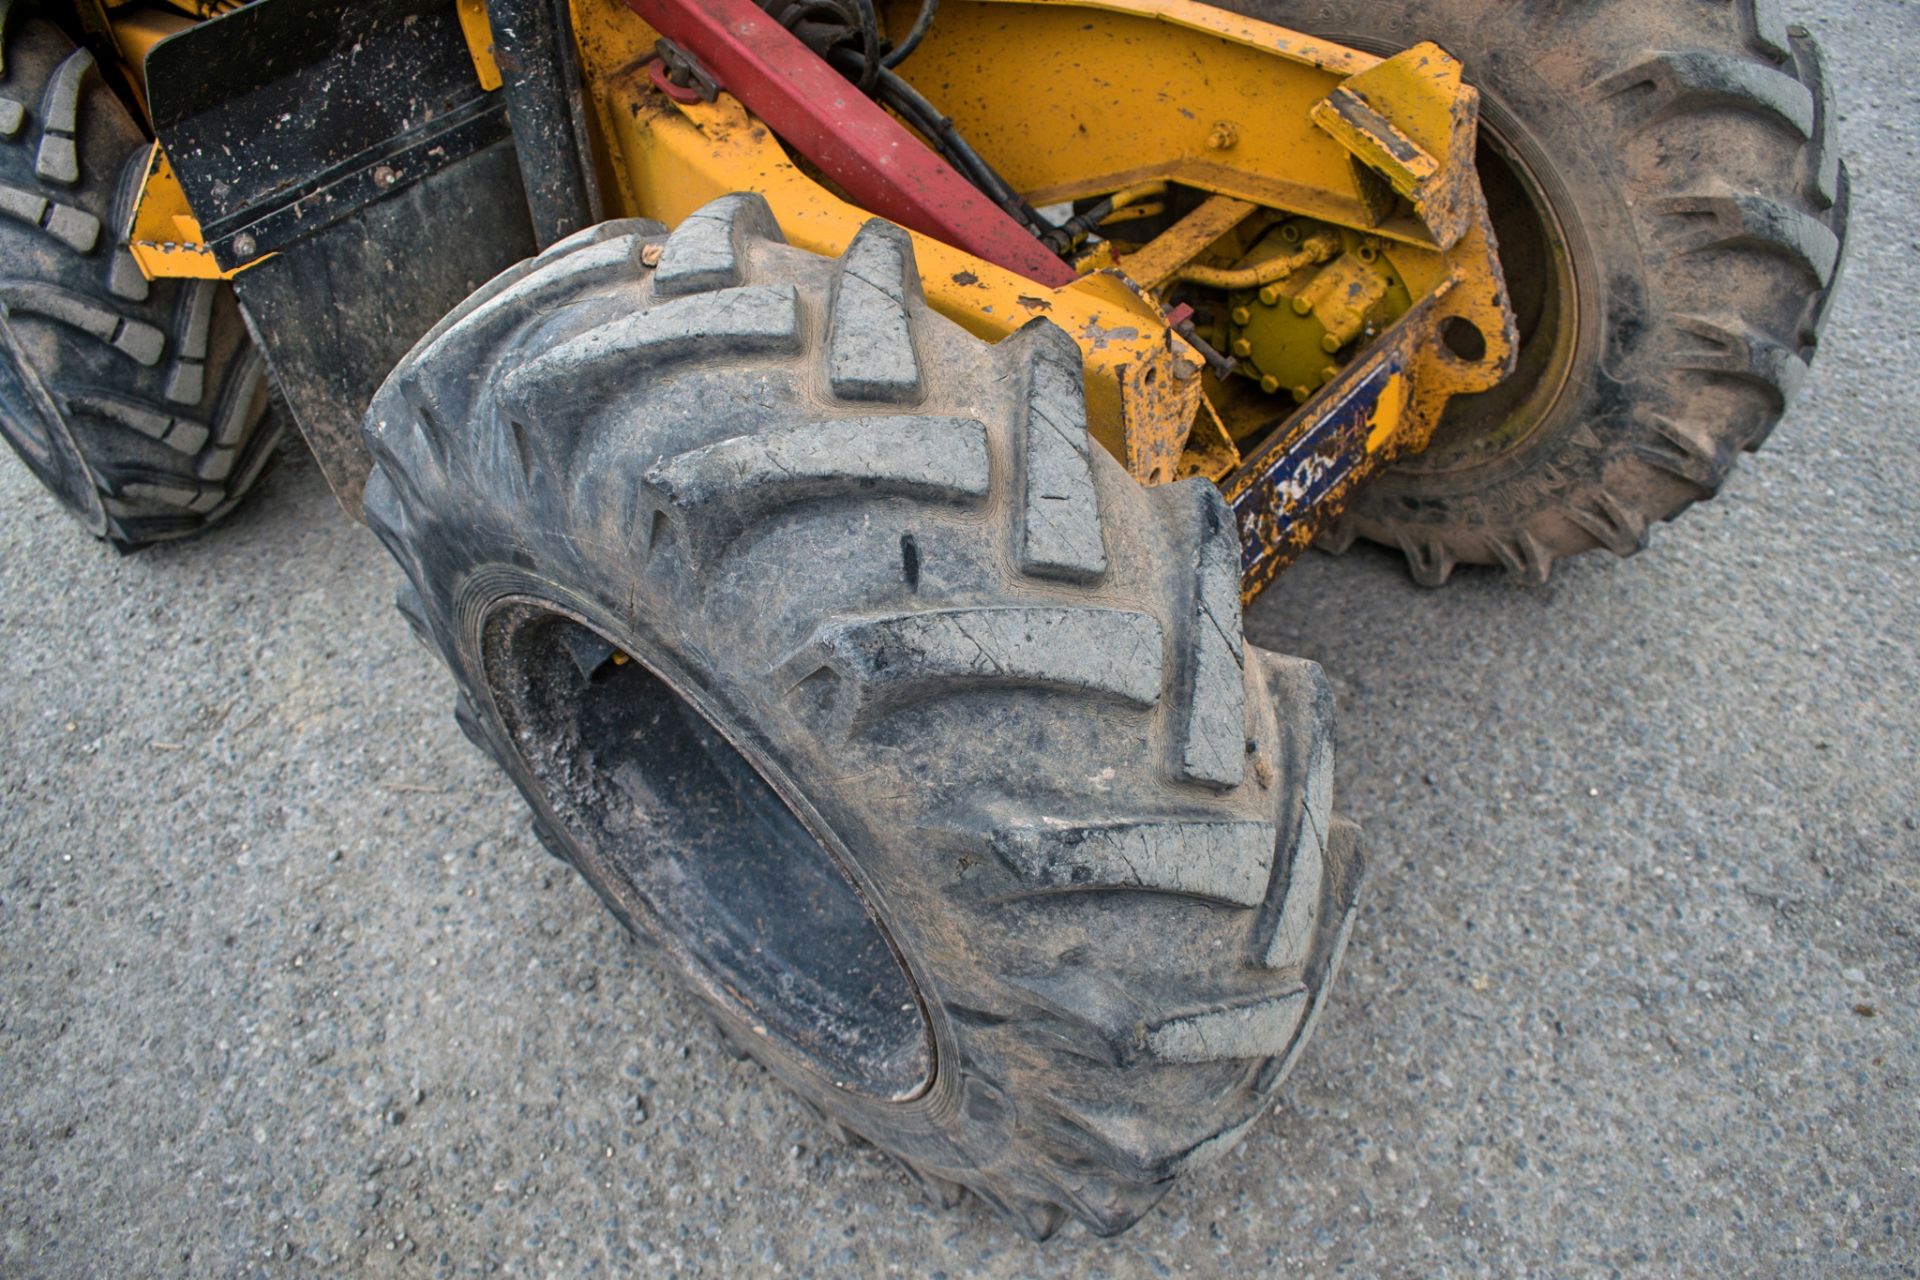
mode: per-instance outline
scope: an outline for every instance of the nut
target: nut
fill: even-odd
[[[1228,150],[1238,144],[1238,129],[1232,122],[1222,121],[1213,125],[1207,140],[1210,148],[1218,150]]]

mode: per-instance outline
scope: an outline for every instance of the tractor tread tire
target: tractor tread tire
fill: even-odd
[[[249,341],[230,287],[215,280],[146,281],[121,238],[146,165],[149,146],[133,118],[98,73],[91,54],[20,3],[0,3],[0,319],[0,432],[37,477],[97,535],[124,549],[193,534],[232,510],[270,461],[280,429],[278,416],[268,416],[265,366]]]
[[[1569,199],[1565,216],[1590,223],[1595,336],[1558,401],[1508,465],[1459,474],[1422,472],[1413,458],[1364,491],[1318,545],[1337,554],[1359,537],[1402,551],[1416,581],[1438,587],[1458,564],[1496,564],[1527,585],[1545,584],[1557,560],[1599,547],[1624,558],[1648,546],[1651,528],[1720,491],[1741,452],[1760,448],[1803,384],[1845,256],[1850,181],[1838,149],[1836,111],[1818,49],[1805,28],[1784,24],[1770,0],[1617,0],[1556,10],[1552,19],[1468,0],[1361,0],[1333,17],[1311,0],[1226,0],[1231,8],[1335,38],[1374,28],[1434,39],[1461,55],[1488,103],[1508,102]]]
[[[953,1204],[963,1186],[1041,1239],[1071,1214],[1102,1235],[1123,1230],[1162,1198],[1180,1171],[1229,1145],[1261,1116],[1318,1018],[1351,925],[1363,865],[1355,828],[1332,817],[1331,693],[1317,666],[1248,647],[1241,636],[1237,533],[1218,490],[1201,481],[1143,490],[1087,436],[1078,347],[1044,320],[991,347],[928,310],[906,234],[873,221],[836,263],[786,246],[759,196],[730,196],[695,212],[670,236],[644,220],[593,227],[485,286],[413,349],[373,401],[365,433],[375,460],[365,514],[406,572],[402,610],[457,676],[461,727],[512,773],[535,808],[542,841],[618,904],[547,801],[488,690],[483,596],[498,575],[550,584],[649,662],[674,663],[754,737],[841,837],[910,966],[935,1029],[937,1071],[927,1099],[883,1104],[835,1088],[721,1001],[710,1006],[728,1039],[760,1059],[827,1118],[901,1161],[936,1203]]]

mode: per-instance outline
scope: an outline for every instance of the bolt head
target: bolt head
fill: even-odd
[[[1251,319],[1251,311],[1245,307],[1235,307],[1230,314],[1230,318],[1233,324],[1243,326],[1249,323]]]
[[[1282,296],[1280,288],[1276,285],[1268,285],[1259,292],[1259,300],[1263,305],[1271,307],[1277,305]]]
[[[249,259],[256,255],[257,249],[257,243],[251,234],[243,232],[235,237],[231,246],[235,255],[242,259]]]
[[[1213,125],[1208,138],[1208,146],[1213,149],[1224,150],[1233,148],[1238,142],[1238,129],[1232,122],[1222,121]]]
[[[1296,315],[1305,316],[1311,313],[1313,309],[1313,303],[1306,296],[1295,296],[1292,303],[1292,308]]]
[[[1280,388],[1280,381],[1275,375],[1269,374],[1262,377],[1259,384],[1263,392],[1271,395]]]
[[[1252,345],[1249,340],[1243,338],[1234,340],[1231,349],[1233,355],[1239,358],[1245,358],[1251,355]]]
[[[1330,333],[1323,336],[1320,344],[1324,352],[1331,354],[1338,352],[1344,344],[1337,335]]]

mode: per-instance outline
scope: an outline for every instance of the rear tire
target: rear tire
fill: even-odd
[[[1433,39],[1461,58],[1483,97],[1483,186],[1516,186],[1536,208],[1542,234],[1493,208],[1522,330],[1521,372],[1500,389],[1455,401],[1428,450],[1405,459],[1361,493],[1320,545],[1338,552],[1358,536],[1402,550],[1417,581],[1439,586],[1457,564],[1498,564],[1525,583],[1544,584],[1556,559],[1601,546],[1622,557],[1645,547],[1651,527],[1718,491],[1741,452],[1760,447],[1806,376],[1843,256],[1849,184],[1837,151],[1833,102],[1813,39],[1779,20],[1772,0],[1611,0],[1583,5],[1439,0],[1220,0],[1224,7],[1379,53]]]
[[[895,1157],[943,1204],[970,1190],[1040,1238],[1071,1213],[1102,1234],[1123,1230],[1159,1200],[1182,1169],[1227,1147],[1262,1115],[1315,1023],[1348,932],[1362,866],[1352,827],[1331,817],[1330,694],[1317,667],[1243,645],[1235,525],[1217,489],[1201,481],[1145,491],[1088,439],[1077,346],[1044,320],[992,348],[926,309],[906,234],[874,221],[837,263],[786,247],[759,196],[732,196],[695,213],[669,238],[651,222],[610,223],[579,234],[485,287],[417,346],[374,399],[365,430],[375,460],[364,511],[408,575],[401,608],[456,676],[462,723],[522,787],[548,847],[573,864],[626,924],[653,934],[725,1031],[822,1113]]]
[[[95,534],[125,549],[195,533],[233,509],[268,464],[279,433],[278,420],[268,418],[265,364],[250,344],[231,288],[218,280],[147,281],[120,240],[145,168],[149,144],[123,104],[102,81],[91,57],[50,22],[17,12],[25,6],[0,4],[0,433],[48,489]]]

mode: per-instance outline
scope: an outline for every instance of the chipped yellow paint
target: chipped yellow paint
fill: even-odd
[[[273,256],[269,254],[232,270],[222,270],[205,242],[200,225],[191,212],[185,193],[158,143],[151,148],[147,169],[138,194],[128,247],[137,265],[148,280],[168,278],[227,279]]]
[[[1377,453],[1387,448],[1402,430],[1411,395],[1405,374],[1397,374],[1388,379],[1370,416],[1366,447],[1369,453]]]
[[[1351,77],[1311,109],[1314,122],[1390,183],[1393,189],[1411,202],[1439,248],[1451,248],[1468,230],[1481,195],[1472,168],[1458,161],[1473,154],[1478,117],[1478,91],[1464,84],[1462,64],[1437,45],[1424,42]]]

